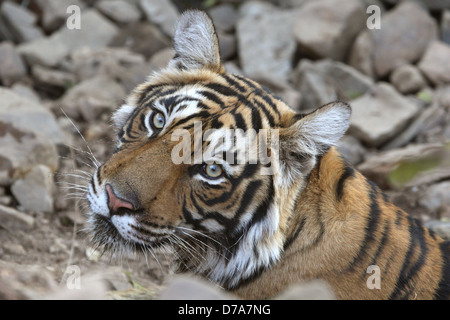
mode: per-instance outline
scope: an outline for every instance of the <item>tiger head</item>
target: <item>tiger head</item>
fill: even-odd
[[[201,11],[185,11],[177,24],[174,39],[175,55],[166,68],[150,76],[146,82],[136,87],[112,118],[117,134],[117,146],[111,157],[96,169],[89,184],[87,196],[90,205],[88,224],[94,241],[112,250],[125,247],[145,251],[162,247],[174,249],[180,270],[189,270],[206,277],[227,288],[232,288],[255,272],[276,262],[282,253],[286,227],[293,209],[295,196],[305,187],[307,177],[316,164],[316,160],[335,144],[348,128],[351,110],[347,104],[339,102],[326,105],[307,115],[297,114],[281,100],[257,83],[244,77],[227,73],[221,63],[217,37],[211,19]],[[242,145],[256,155],[256,161],[235,161]],[[254,132],[257,138],[249,139],[235,132]],[[213,152],[205,151],[214,144]],[[237,144],[241,136],[246,142]],[[263,154],[267,156],[265,161],[261,160]]]

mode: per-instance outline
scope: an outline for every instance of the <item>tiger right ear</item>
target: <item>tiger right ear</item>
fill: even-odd
[[[225,71],[220,60],[218,38],[212,21],[206,13],[198,10],[190,10],[183,13],[176,25],[174,37],[174,49],[176,53],[174,58],[169,63],[169,67],[174,67],[182,70],[201,69],[206,68],[219,73]]]

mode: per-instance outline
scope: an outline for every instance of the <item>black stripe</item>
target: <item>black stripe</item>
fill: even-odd
[[[441,251],[443,262],[442,272],[441,277],[438,288],[435,294],[434,299],[445,300],[450,299],[450,241],[445,241],[440,243],[439,247]]]
[[[363,258],[367,256],[367,253],[369,246],[374,239],[374,232],[378,225],[380,217],[380,209],[377,200],[377,196],[378,194],[376,186],[370,183],[371,189],[369,192],[370,202],[370,209],[369,214],[367,218],[368,221],[364,231],[365,231],[365,235],[358,253],[350,264],[348,269],[353,271],[358,263],[362,261]]]
[[[303,217],[303,218],[293,234],[286,240],[283,247],[283,251],[286,251],[289,247],[296,239],[300,233],[304,226],[306,221],[306,217]]]
[[[239,113],[232,112],[233,115],[235,120],[236,126],[236,127],[245,131],[247,131],[247,126],[245,121],[242,115]]]
[[[410,231],[410,244],[407,252],[394,290],[389,298],[390,299],[403,299],[408,297],[408,296],[414,288],[412,284],[410,286],[410,281],[416,276],[425,263],[428,250],[424,235],[424,228],[421,226],[419,221],[408,216],[408,220],[410,224],[409,233]],[[412,258],[418,246],[420,251],[418,257],[415,262],[411,261]]]
[[[341,201],[343,194],[344,184],[347,179],[355,176],[355,172],[353,168],[349,165],[346,165],[338,181],[336,188],[336,197],[338,201]]]

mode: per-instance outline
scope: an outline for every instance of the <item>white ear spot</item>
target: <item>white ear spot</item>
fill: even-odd
[[[127,120],[135,108],[134,106],[129,106],[131,105],[123,104],[117,111],[116,110],[112,116],[112,120],[116,131],[120,130],[125,124]]]
[[[217,71],[221,70],[220,56],[219,52],[218,39],[212,21],[206,13],[198,10],[190,10],[183,13],[178,22],[175,29],[174,42],[174,47],[176,54],[173,60],[169,63],[169,67],[175,67],[179,69],[195,69],[208,68]]]

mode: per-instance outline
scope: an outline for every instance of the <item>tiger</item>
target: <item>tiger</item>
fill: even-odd
[[[240,75],[227,73],[221,61],[217,36],[213,22],[204,11],[189,10],[182,13],[176,25],[173,40],[174,55],[167,66],[149,76],[145,82],[137,85],[111,117],[117,139],[115,149],[107,160],[96,168],[89,182],[86,195],[89,205],[87,224],[93,242],[112,252],[129,250],[146,253],[164,249],[173,251],[176,272],[193,274],[204,278],[236,296],[245,299],[271,299],[287,289],[290,285],[320,279],[329,285],[337,299],[450,299],[450,242],[444,240],[388,200],[381,190],[346,161],[336,148],[337,141],[346,133],[351,121],[351,107],[347,102],[335,101],[304,114],[296,113],[288,104],[257,82]],[[195,151],[207,148],[213,140],[192,138],[199,132],[211,132],[211,136],[226,136],[226,130],[250,131],[267,132],[265,140],[252,140],[259,148],[256,154],[266,152],[270,161],[235,161],[236,150],[225,144],[217,152],[190,162]],[[379,272],[380,286],[369,286],[368,276],[374,265]],[[187,141],[180,147],[183,136]],[[178,156],[184,161],[173,161]],[[230,160],[223,155],[231,153]]]

